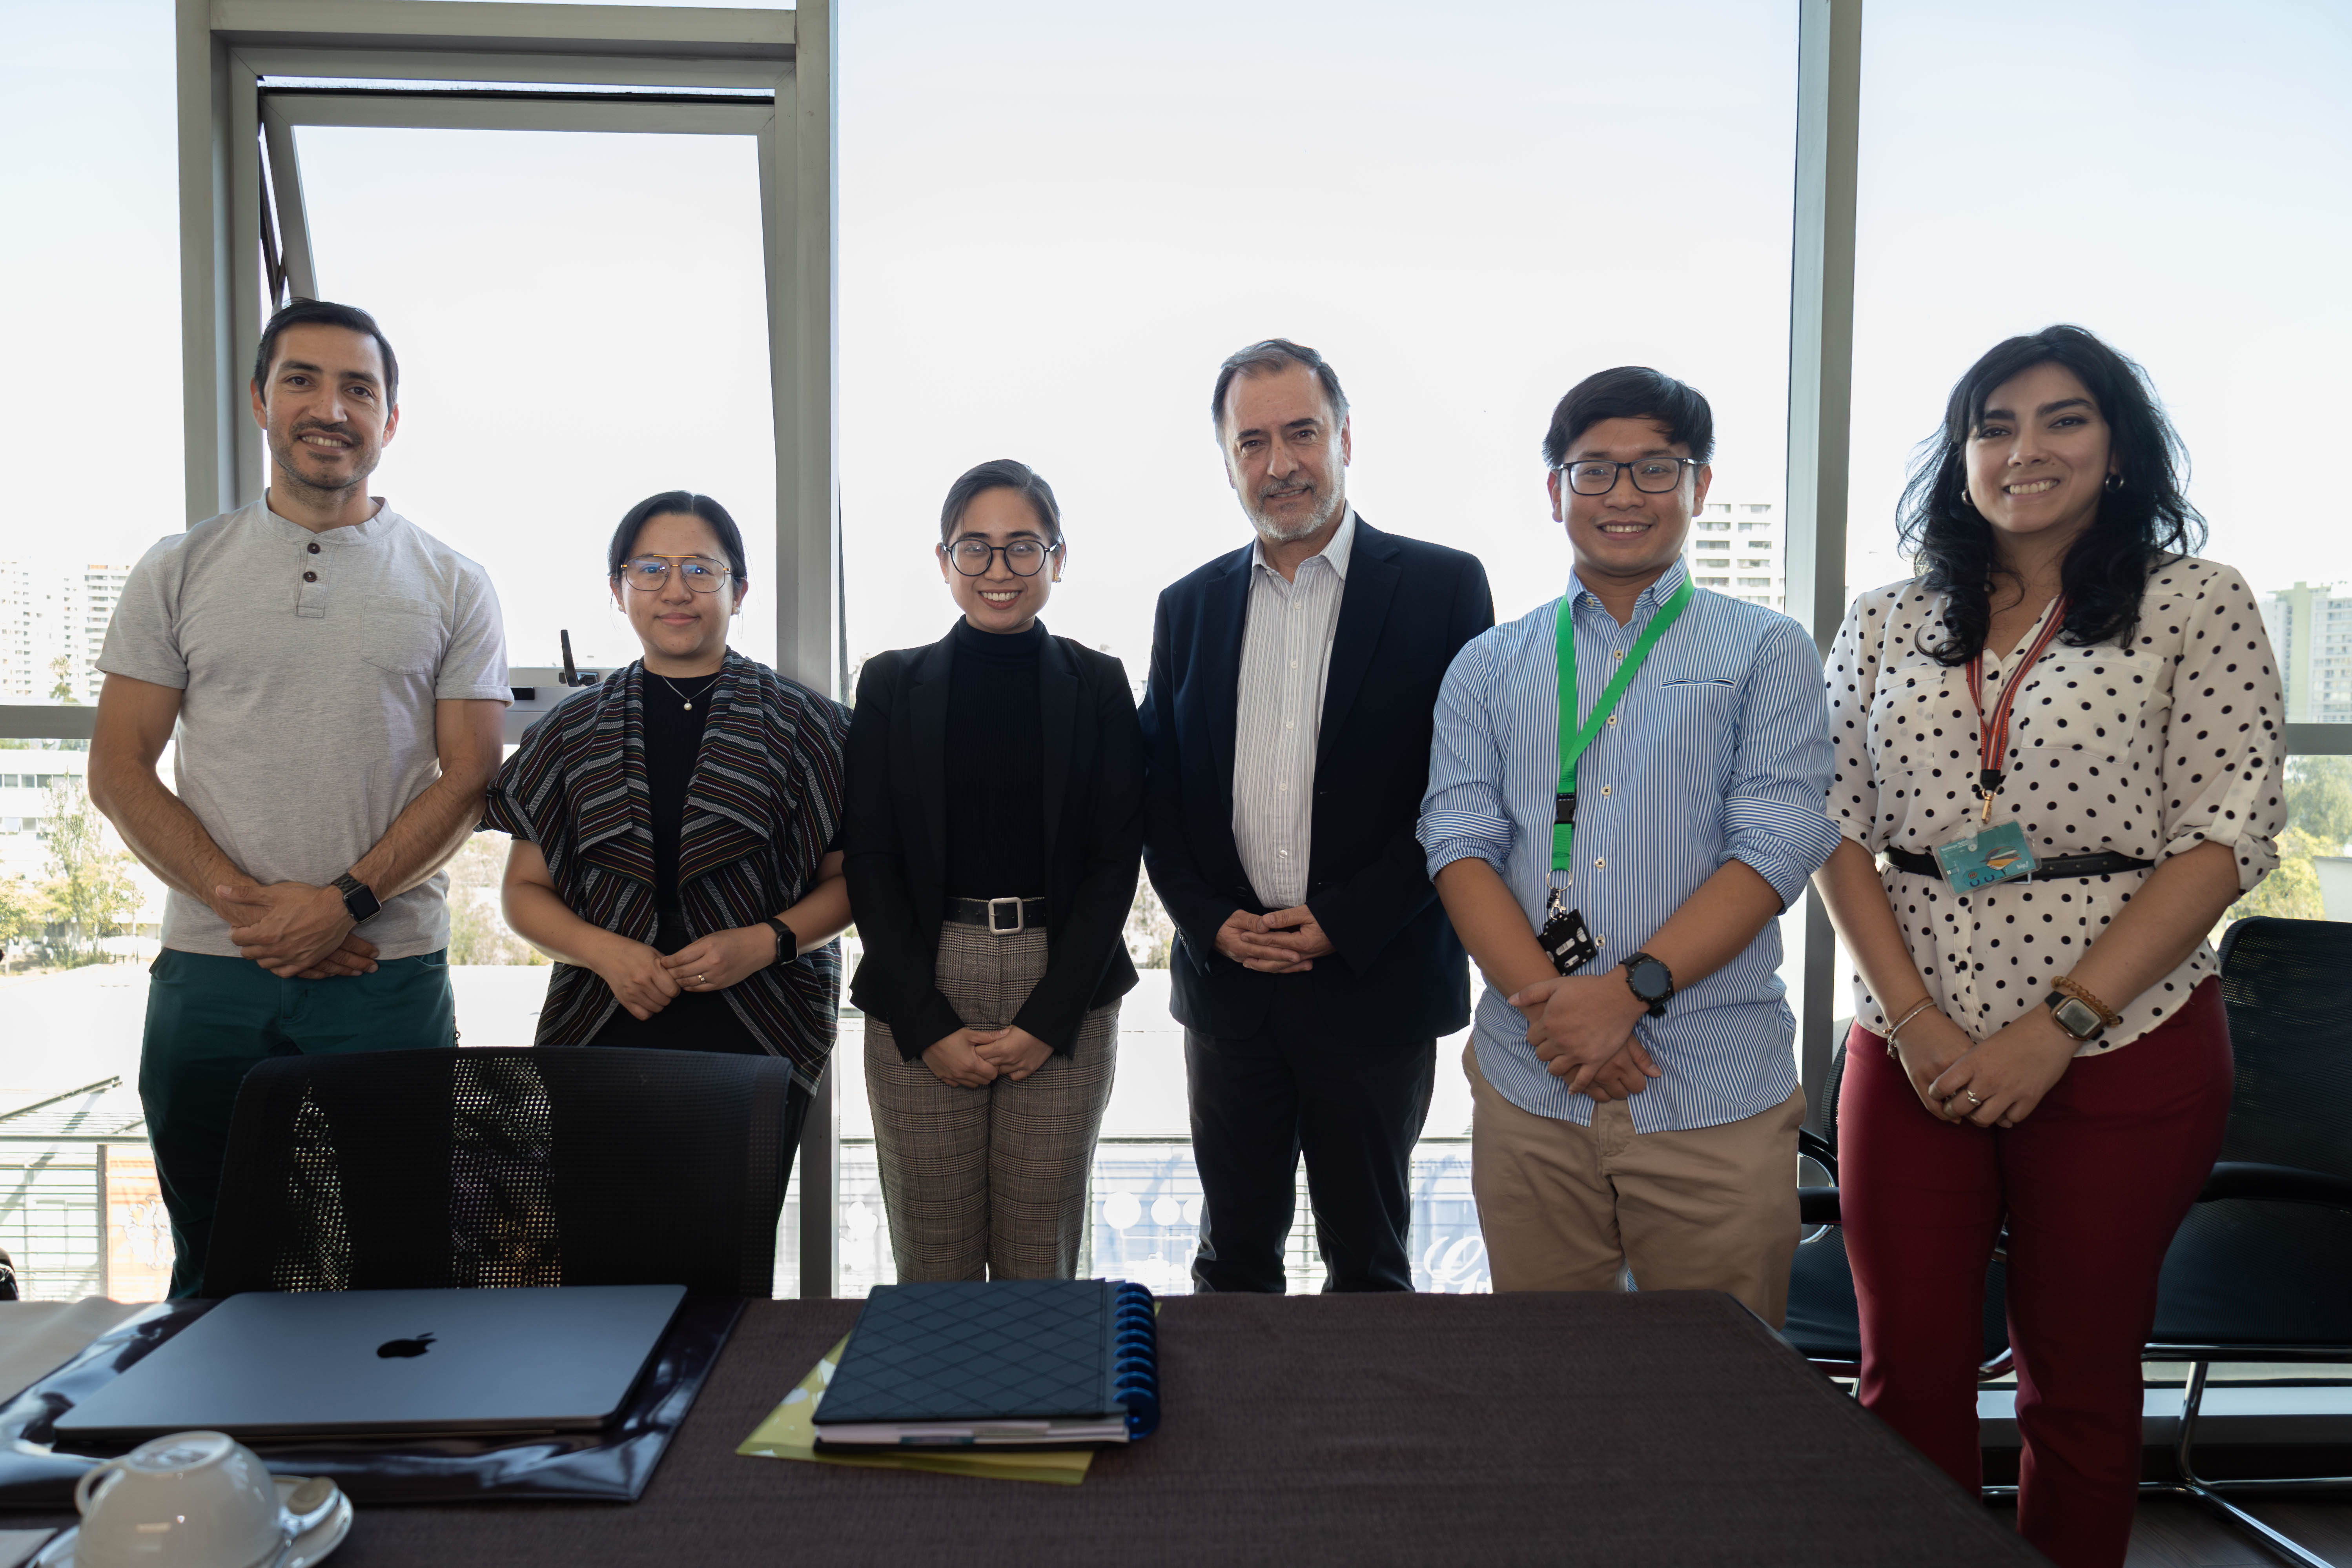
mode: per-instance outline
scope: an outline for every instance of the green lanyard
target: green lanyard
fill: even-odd
[[[1680,616],[1694,595],[1688,578],[1661,605],[1580,728],[1575,718],[1578,697],[1572,597],[1563,597],[1559,605],[1556,626],[1560,715],[1561,770],[1557,795],[1551,868],[1557,871],[1572,870],[1572,838],[1579,760],[1601,730],[1658,640]]]

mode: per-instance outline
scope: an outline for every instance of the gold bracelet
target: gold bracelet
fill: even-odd
[[[2116,1012],[2098,997],[2069,977],[2063,976],[2052,981],[2053,989],[2083,1003],[2100,1016],[2103,1026],[2109,1028],[2119,1026],[2123,1021],[2121,1015]]]

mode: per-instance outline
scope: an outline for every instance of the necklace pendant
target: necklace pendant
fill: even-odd
[[[693,704],[690,700],[683,703],[683,710],[689,712],[693,710]]]

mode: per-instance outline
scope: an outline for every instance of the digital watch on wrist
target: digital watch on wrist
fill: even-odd
[[[340,891],[346,910],[355,924],[362,924],[380,912],[382,908],[381,902],[369,888],[348,872],[333,879],[331,885]]]
[[[2104,1033],[2105,1020],[2098,1011],[2079,998],[2053,990],[2045,999],[2045,1004],[2059,1026],[2076,1041],[2086,1043],[2095,1039]]]

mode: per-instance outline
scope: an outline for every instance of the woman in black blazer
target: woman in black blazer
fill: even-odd
[[[1119,660],[1049,634],[1038,618],[1066,557],[1058,508],[1047,484],[1024,464],[1004,458],[973,468],[952,485],[942,510],[939,566],[963,616],[939,643],[876,656],[863,667],[847,750],[845,870],[864,951],[851,998],[867,1016],[866,1069],[897,1277],[908,1280],[1074,1277],[1080,1257],[1094,1146],[1114,1076],[1118,1001],[1137,981],[1122,936],[1137,884],[1142,840],[1144,752],[1132,696]]]

